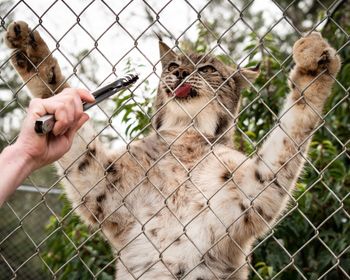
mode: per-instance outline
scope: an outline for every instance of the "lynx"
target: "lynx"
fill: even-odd
[[[116,257],[116,279],[191,279],[200,280],[223,279],[247,279],[251,249],[254,241],[273,227],[274,223],[284,210],[303,166],[312,134],[321,120],[322,110],[341,64],[335,50],[315,31],[294,43],[293,52],[295,65],[290,74],[290,92],[287,97],[278,122],[256,153],[248,157],[235,149],[232,144],[232,137],[240,102],[240,92],[251,84],[259,74],[258,68],[233,68],[226,65],[213,56],[193,53],[179,55],[163,42],[159,43],[162,73],[155,103],[155,113],[152,119],[153,133],[116,151],[106,150],[87,125],[81,129],[70,151],[56,164],[65,180],[65,190],[74,210],[86,224],[100,229],[114,250]],[[60,67],[37,30],[31,30],[25,22],[19,21],[9,25],[5,40],[9,48],[14,49],[11,62],[35,98],[46,98],[69,86],[61,72]]]

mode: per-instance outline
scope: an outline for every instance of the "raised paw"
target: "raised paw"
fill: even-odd
[[[311,34],[298,40],[293,47],[293,57],[296,64],[301,70],[306,73],[315,76],[327,69],[327,73],[332,75],[336,75],[340,68],[341,63],[339,56],[336,52],[322,36],[319,32],[312,32]]]
[[[44,40],[42,38],[37,30],[32,30],[25,21],[17,21],[10,24],[5,35],[5,41],[8,47],[14,50],[11,56],[10,61],[16,70],[28,87],[34,96],[41,98],[46,98],[68,86],[56,60],[53,56]]]
[[[16,48],[22,49],[25,48],[28,42],[29,34],[30,36],[31,31],[27,23],[23,21],[15,21],[17,22],[13,22],[8,26],[7,31],[5,35],[5,42],[8,47],[13,49]]]
[[[50,55],[49,49],[37,30],[33,30],[29,27],[27,23],[23,21],[15,21],[8,26],[7,31],[5,35],[5,42],[9,48],[14,49],[16,54],[19,51],[24,53],[19,57],[23,58],[24,55],[32,64],[37,65],[45,58]],[[20,66],[23,64],[18,61],[20,63],[14,63]],[[14,60],[20,56],[16,55]]]

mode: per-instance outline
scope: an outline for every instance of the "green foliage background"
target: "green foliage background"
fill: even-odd
[[[276,227],[256,244],[252,257],[252,268],[251,279],[303,279],[302,274],[308,279],[347,279],[343,271],[350,273],[350,222],[350,124],[349,116],[350,60],[349,36],[350,32],[350,0],[342,1],[338,7],[333,9],[332,1],[322,1],[323,5],[319,5],[319,1],[297,1],[287,10],[286,15],[296,28],[301,31],[309,29],[326,17],[325,8],[330,8],[332,20],[328,20],[322,28],[322,33],[339,52],[343,60],[343,65],[332,94],[325,108],[325,122],[314,134],[309,153],[309,159],[302,177],[298,182],[293,202]],[[243,93],[243,104],[235,137],[236,147],[248,154],[252,153],[261,142],[272,127],[288,89],[287,84],[288,73],[293,64],[290,56],[292,43],[299,37],[297,31],[287,31],[281,34],[273,28],[262,38],[256,34],[261,34],[266,20],[261,12],[252,13],[249,9],[245,9],[242,15],[252,29],[239,32],[229,31],[227,36],[219,37],[224,27],[219,14],[213,20],[197,24],[198,38],[182,38],[181,48],[207,53],[218,40],[227,52],[220,57],[228,63],[232,63],[232,58],[237,59],[242,52],[250,53],[247,65],[255,65],[261,61],[261,74],[252,88]],[[51,237],[47,240],[46,249],[41,255],[49,268],[61,279],[90,279],[94,274],[100,279],[113,279],[115,258],[107,244],[99,232],[90,230],[79,221],[77,217],[71,214],[69,205],[62,196],[63,208],[60,218],[52,217],[47,227],[47,233]],[[115,115],[119,115],[126,126],[125,134],[130,137],[146,135],[151,115],[151,98],[134,97],[127,91],[115,100]],[[208,9],[212,9],[214,14],[215,7],[229,5],[225,1],[216,0]],[[145,82],[144,91],[154,96],[155,91]],[[282,8],[286,8],[290,1],[278,1]],[[239,1],[241,8],[249,5],[250,1]],[[135,67],[130,60],[127,67]],[[154,20],[149,10],[149,21]],[[163,37],[169,36],[160,30]]]

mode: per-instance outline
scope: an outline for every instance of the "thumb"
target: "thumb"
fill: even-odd
[[[88,91],[84,89],[77,89],[77,91],[81,99],[81,100],[85,101],[89,103],[94,103],[95,101],[95,97]]]

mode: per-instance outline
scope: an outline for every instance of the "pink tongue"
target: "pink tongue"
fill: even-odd
[[[191,85],[186,83],[184,84],[175,91],[175,96],[178,97],[183,98],[189,96],[191,89]]]

